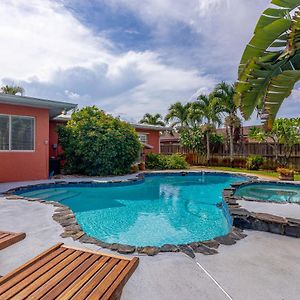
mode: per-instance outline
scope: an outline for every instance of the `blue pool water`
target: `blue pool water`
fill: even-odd
[[[246,199],[261,201],[269,201],[282,203],[289,202],[300,202],[300,185],[284,184],[276,183],[278,184],[270,183],[261,183],[257,184],[251,184],[239,187],[235,193],[236,196],[242,197]]]
[[[223,189],[230,186],[230,183],[243,180],[243,177],[220,174],[193,175],[184,176],[168,175],[146,176],[145,181],[139,184],[103,187],[61,187],[30,191],[21,195],[40,198],[47,200],[54,200],[70,207],[75,214],[77,221],[86,233],[105,242],[128,244],[138,246],[160,246],[164,244],[182,244],[197,241],[208,240],[218,236],[226,235],[231,230],[231,220],[226,205],[223,201],[222,194]]]

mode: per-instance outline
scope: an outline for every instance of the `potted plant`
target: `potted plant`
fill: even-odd
[[[139,165],[137,164],[133,164],[130,169],[131,173],[137,173],[139,170]]]
[[[145,169],[145,162],[140,162],[138,165],[140,171],[144,171]]]
[[[293,170],[286,168],[281,168],[283,167],[279,168],[278,167],[277,171],[279,174],[279,179],[281,180],[294,181],[294,170]]]

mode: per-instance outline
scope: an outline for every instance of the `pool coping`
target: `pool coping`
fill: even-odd
[[[279,216],[271,214],[265,213],[261,213],[251,212],[241,206],[238,202],[242,200],[260,203],[286,204],[282,202],[282,203],[274,201],[263,201],[236,196],[235,193],[239,187],[263,182],[268,184],[289,185],[295,185],[299,186],[299,183],[287,182],[282,182],[267,180],[265,181],[253,180],[246,182],[238,182],[231,184],[231,188],[225,188],[223,191],[223,197],[228,206],[229,212],[233,219],[233,225],[241,229],[247,229],[268,232],[298,238],[300,238],[300,219]],[[285,202],[290,203],[296,204],[293,202]]]
[[[297,186],[300,188],[300,182],[282,181],[266,180],[262,181],[254,180],[250,180],[252,181],[244,182],[239,182],[231,184],[232,187],[235,187],[234,194],[241,187],[258,184],[264,183],[265,184],[284,186],[284,185],[289,186]],[[282,201],[280,202],[272,200],[258,200],[254,198],[250,198],[236,195],[233,196],[239,201],[242,200],[260,203],[267,203],[284,204],[289,203],[293,204],[300,205],[300,202],[286,201]]]
[[[272,230],[261,230],[268,227],[261,226],[247,225],[261,222],[267,223],[259,214],[251,213],[244,209],[237,203],[238,199],[234,199],[233,194],[235,188],[244,183],[232,184],[231,187],[223,190],[223,198],[228,207],[229,213],[233,222],[231,231],[227,235],[216,237],[213,239],[205,241],[193,242],[185,244],[166,244],[160,247],[154,246],[148,246],[140,247],[117,243],[108,243],[92,237],[85,233],[77,222],[75,215],[71,209],[67,206],[58,202],[45,200],[38,198],[24,197],[15,193],[23,190],[34,189],[56,186],[87,186],[91,187],[102,186],[114,186],[128,184],[136,184],[144,182],[144,176],[174,175],[183,176],[188,175],[211,174],[221,174],[247,178],[252,182],[261,182],[257,176],[247,175],[240,173],[232,173],[220,171],[202,171],[165,171],[145,172],[139,173],[132,179],[94,181],[96,180],[61,181],[23,186],[11,189],[4,193],[5,199],[16,200],[24,200],[36,202],[55,206],[55,211],[52,218],[62,226],[64,230],[60,237],[70,237],[82,243],[94,244],[101,247],[116,251],[122,254],[129,254],[136,253],[152,256],[162,252],[182,252],[194,259],[196,253],[201,253],[207,255],[218,254],[217,248],[221,245],[232,245],[247,236],[242,229],[252,229],[272,232],[277,233],[282,232],[272,228]],[[299,235],[300,238],[300,220],[289,218],[286,223],[288,224],[283,232],[287,232],[289,236],[295,236],[293,228],[299,226]],[[282,224],[273,215],[269,215],[273,224],[275,219]],[[253,216],[256,222],[252,222]]]

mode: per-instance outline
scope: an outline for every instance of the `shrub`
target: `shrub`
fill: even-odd
[[[78,173],[92,176],[101,175],[120,175],[130,172],[130,166],[137,160],[141,145],[134,129],[128,124],[118,119],[106,114],[94,106],[90,107],[86,107],[73,113],[71,119],[66,126],[62,126],[58,128],[59,139],[65,153],[66,159],[65,170],[69,173]]]
[[[263,157],[259,155],[254,155],[256,156],[249,156],[247,159],[246,164],[246,168],[249,170],[259,170],[259,168],[263,165],[264,161],[264,159]]]
[[[188,165],[184,156],[180,154],[164,155],[160,154],[148,153],[146,157],[146,168],[149,169],[163,170],[166,169],[185,169],[189,166]]]
[[[166,168],[169,169],[185,169],[189,166],[188,165],[186,161],[185,156],[184,156],[180,154],[174,154],[165,157],[166,161]]]
[[[146,155],[146,168],[149,169],[163,169],[166,167],[163,164],[163,160],[161,158],[162,155],[151,153],[150,153]]]

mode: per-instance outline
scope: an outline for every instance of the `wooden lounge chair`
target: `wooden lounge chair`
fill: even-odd
[[[0,250],[1,250],[7,247],[24,239],[26,235],[25,233],[16,233],[0,231]]]
[[[130,277],[136,268],[139,262],[138,258],[129,258],[113,255],[109,255],[99,252],[71,247],[61,244],[57,244],[31,260],[17,269],[0,278],[0,299],[65,299],[115,299],[120,299],[123,287]]]

